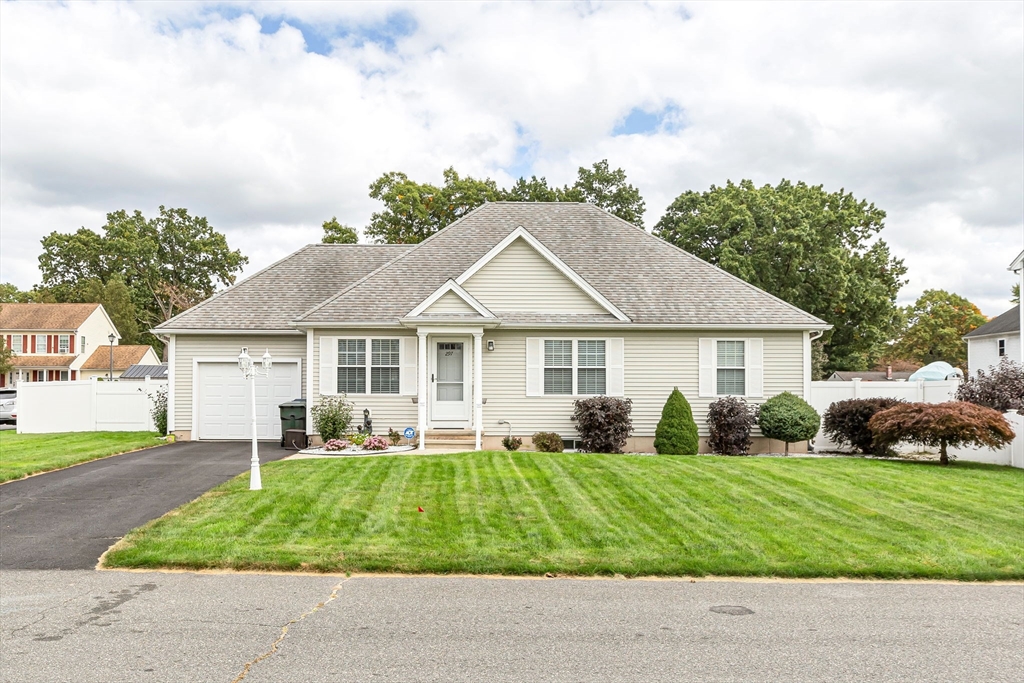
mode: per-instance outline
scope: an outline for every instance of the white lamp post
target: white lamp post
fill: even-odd
[[[262,486],[261,481],[256,425],[256,411],[255,378],[259,374],[267,377],[272,366],[272,359],[268,349],[262,357],[262,372],[256,367],[248,353],[248,347],[243,347],[238,358],[238,365],[243,374],[244,378],[250,381],[251,405],[252,422],[251,427],[252,442],[251,453],[250,490],[261,490]]]

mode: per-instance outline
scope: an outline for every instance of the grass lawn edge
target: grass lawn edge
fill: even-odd
[[[21,477],[0,482],[0,486],[24,480],[41,475],[64,470],[105,459],[112,458],[168,445],[172,442],[165,442],[117,453],[109,454],[100,456],[72,464],[22,475]]]

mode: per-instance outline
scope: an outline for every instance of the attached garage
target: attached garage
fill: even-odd
[[[216,440],[250,439],[252,419],[251,410],[250,383],[243,378],[236,361],[196,359],[194,380],[195,420],[199,439]],[[302,396],[300,360],[279,361],[275,359],[269,375],[256,377],[256,420],[257,438],[280,440],[282,436],[278,405]]]

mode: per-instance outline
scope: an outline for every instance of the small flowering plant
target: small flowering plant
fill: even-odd
[[[326,451],[339,451],[343,450],[349,446],[349,442],[339,439],[331,439],[324,443],[323,448]]]
[[[363,449],[373,451],[382,451],[387,449],[390,445],[389,441],[386,437],[380,436],[370,436],[363,444]]]

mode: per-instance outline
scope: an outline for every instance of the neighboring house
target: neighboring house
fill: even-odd
[[[909,371],[835,371],[832,375],[828,377],[828,381],[850,381],[854,379],[859,379],[863,381],[906,381],[913,373]]]
[[[94,377],[107,378],[110,374],[112,361],[113,367],[113,378],[118,378],[133,365],[160,365],[160,360],[150,345],[114,345],[97,348],[81,366],[80,371],[80,379],[90,379]]]
[[[121,373],[119,379],[124,380],[130,379],[137,380],[143,380],[148,377],[155,380],[166,380],[168,376],[167,366],[162,364],[151,364],[147,365],[139,364],[131,366]]]
[[[968,345],[968,367],[969,375],[973,375],[979,370],[985,370],[998,365],[1005,356],[1020,363],[1021,353],[1020,314],[1020,305],[1018,305],[963,336]]]
[[[269,378],[257,378],[257,437],[280,439],[279,403],[304,396],[310,408],[324,396],[348,395],[358,420],[370,408],[376,432],[413,427],[430,440],[460,436],[478,447],[498,448],[507,431],[528,438],[537,431],[553,431],[574,439],[573,400],[599,394],[631,398],[634,433],[627,448],[649,452],[664,403],[675,386],[687,396],[704,438],[708,405],[719,397],[736,394],[755,404],[784,391],[807,397],[811,378],[811,341],[830,325],[592,205],[564,203],[487,203],[418,245],[310,245],[153,329],[169,340],[169,428],[181,439],[229,439],[250,437],[250,392],[236,364],[242,346],[257,360],[268,349],[274,360]],[[754,448],[767,449],[766,439],[758,437]]]
[[[6,303],[0,306],[0,334],[14,354],[12,360],[13,370],[0,378],[0,387],[14,385],[22,381],[69,381],[80,379],[82,365],[98,347],[106,348],[109,344],[108,337],[113,334],[115,348],[120,337],[112,322],[100,303],[75,304]]]

